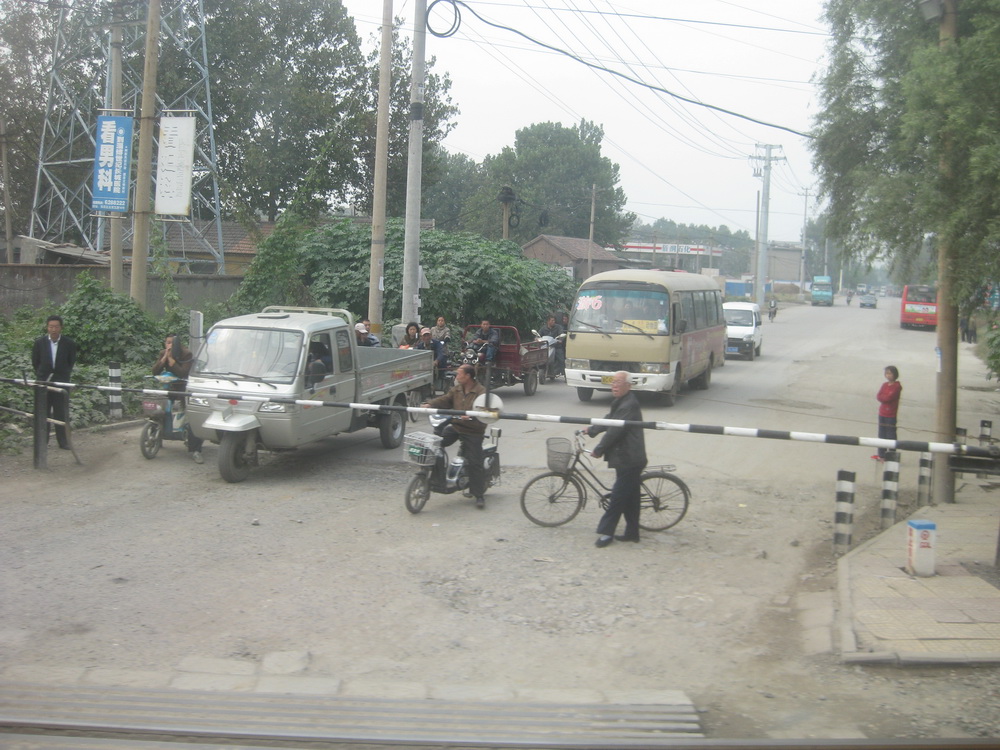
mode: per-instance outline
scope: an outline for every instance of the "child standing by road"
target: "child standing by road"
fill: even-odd
[[[891,365],[885,368],[884,373],[886,380],[878,392],[876,397],[880,404],[878,414],[878,436],[880,439],[897,440],[897,414],[902,387],[898,380],[899,376],[898,369]],[[877,454],[872,456],[874,460],[883,461],[886,449],[879,448]]]

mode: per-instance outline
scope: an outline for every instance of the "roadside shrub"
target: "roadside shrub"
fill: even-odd
[[[84,271],[79,276],[74,290],[61,310],[66,334],[76,341],[79,351],[79,364],[97,364],[105,366],[111,361],[125,363],[152,362],[161,347],[165,331],[129,297],[104,288],[89,272]]]

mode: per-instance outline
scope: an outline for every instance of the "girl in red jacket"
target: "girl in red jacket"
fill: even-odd
[[[881,387],[876,396],[880,404],[878,414],[878,436],[880,439],[897,440],[897,413],[902,387],[898,380],[899,375],[898,370],[895,366],[890,365],[885,368],[884,373],[886,381]],[[872,456],[874,460],[883,461],[886,449],[879,448],[877,454]]]

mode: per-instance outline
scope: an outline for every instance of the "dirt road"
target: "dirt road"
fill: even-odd
[[[26,663],[168,670],[188,655],[254,660],[271,651],[308,650],[311,674],[436,683],[546,687],[659,688],[685,690],[703,712],[702,722],[712,737],[1000,737],[1000,694],[995,670],[844,667],[833,653],[812,653],[805,643],[798,604],[803,594],[833,590],[832,509],[828,482],[797,488],[685,476],[695,496],[688,516],[677,528],[632,544],[593,547],[597,508],[590,506],[567,526],[548,530],[529,523],[517,507],[520,488],[540,467],[508,467],[483,512],[457,496],[433,495],[424,512],[413,517],[402,505],[410,467],[355,435],[277,457],[243,484],[224,484],[213,465],[215,446],[206,446],[206,465],[192,464],[178,444],[168,444],[153,462],[138,455],[138,428],[77,435],[82,467],[67,452],[53,451],[46,473],[31,469],[31,455],[2,459],[0,668]]]

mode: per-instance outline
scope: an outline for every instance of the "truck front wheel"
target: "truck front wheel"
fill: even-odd
[[[396,411],[391,411],[380,415],[379,420],[380,439],[384,448],[393,449],[401,445],[404,433],[404,428],[403,413]],[[406,406],[406,401],[405,396],[399,396],[396,400],[396,406]]]
[[[256,437],[253,431],[247,432],[226,432],[222,435],[218,457],[218,463],[220,475],[226,482],[233,483],[242,482],[248,477],[251,467],[256,465]]]

